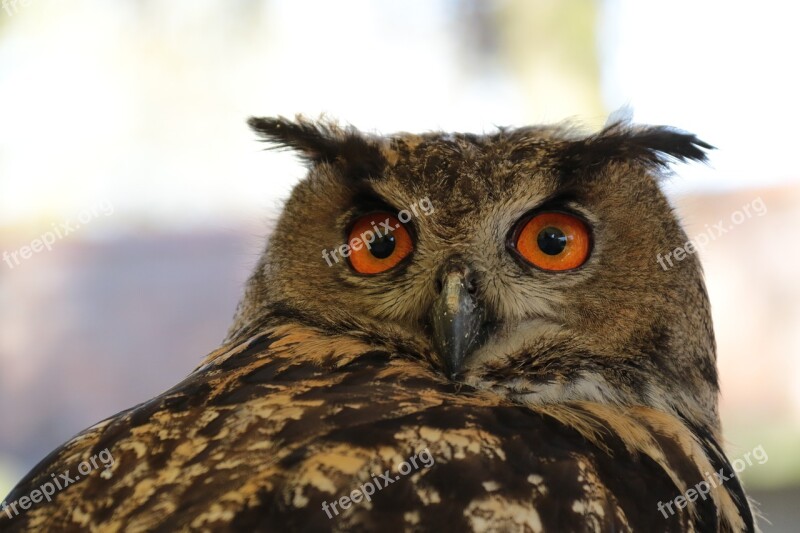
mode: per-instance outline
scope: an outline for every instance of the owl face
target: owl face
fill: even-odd
[[[309,165],[309,175],[293,191],[249,286],[232,332],[275,316],[288,317],[328,330],[353,334],[429,365],[444,376],[527,404],[589,400],[624,405],[648,405],[717,427],[714,341],[701,271],[693,256],[665,271],[655,258],[688,240],[657,184],[660,172],[672,158],[703,160],[705,144],[694,136],[662,127],[637,127],[618,122],[593,135],[581,135],[562,127],[536,127],[500,131],[490,135],[446,134],[371,136],[333,125],[280,119],[251,119],[251,126],[269,141],[298,150]]]

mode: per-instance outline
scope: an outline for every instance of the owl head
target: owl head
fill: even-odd
[[[669,265],[657,259],[689,240],[658,184],[672,161],[703,161],[710,146],[693,135],[667,127],[614,122],[596,133],[586,134],[565,126],[542,126],[504,129],[485,135],[436,133],[377,136],[324,121],[252,118],[249,125],[272,146],[294,149],[308,166],[308,175],[294,188],[248,284],[228,340],[241,338],[270,323],[295,321],[335,334],[354,335],[398,356],[410,358],[449,379],[525,404],[589,401],[625,406],[648,405],[718,432],[715,342],[701,267],[693,255]]]

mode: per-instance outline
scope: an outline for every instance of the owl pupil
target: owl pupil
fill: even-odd
[[[395,248],[395,236],[388,234],[377,239],[371,244],[370,251],[373,256],[379,259],[384,259],[390,256],[393,252]]]
[[[567,243],[567,239],[563,231],[555,227],[550,226],[541,230],[537,238],[537,243],[541,251],[548,255],[558,255],[563,251]]]

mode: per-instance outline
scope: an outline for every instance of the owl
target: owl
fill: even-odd
[[[594,134],[563,125],[505,128],[488,134],[442,133],[375,135],[326,120],[252,118],[248,124],[273,147],[295,150],[309,171],[295,187],[254,270],[225,341],[182,381],[162,394],[86,429],[39,463],[3,501],[0,530],[185,531],[755,531],[754,513],[722,449],[714,333],[701,268],[694,254],[665,267],[657,258],[688,240],[658,183],[674,161],[704,161],[710,146],[693,135],[667,127],[613,121]]]

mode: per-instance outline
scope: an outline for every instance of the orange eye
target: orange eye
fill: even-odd
[[[543,270],[554,271],[561,271],[573,269],[582,265],[587,259],[590,251],[591,243],[589,228],[583,221],[574,216],[558,212],[546,212],[535,215],[525,222],[518,234],[514,243],[514,248],[526,261]]]
[[[384,272],[394,267],[410,254],[413,249],[413,243],[409,232],[395,216],[387,212],[375,212],[362,216],[356,220],[349,231],[347,240],[350,248],[350,264],[356,271],[362,274],[376,274]]]

